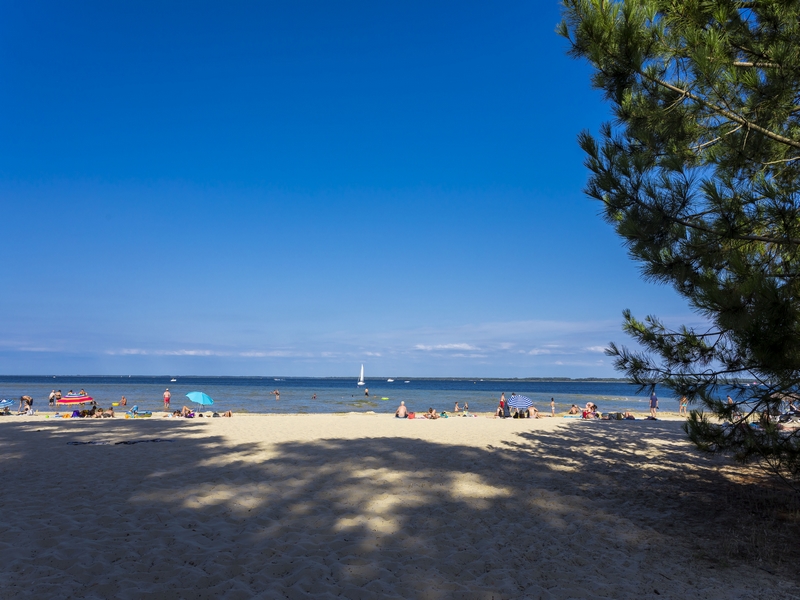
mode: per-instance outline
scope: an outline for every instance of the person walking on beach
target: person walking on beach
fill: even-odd
[[[52,390],[48,398],[49,406],[54,406],[55,402],[56,395],[56,391]]]
[[[550,405],[551,409],[551,413],[552,417],[555,417],[556,415],[554,398],[551,397]]]
[[[686,396],[682,396],[679,402],[679,415],[689,416],[688,415],[688,411],[687,413],[688,405],[688,400]]]
[[[170,404],[171,394],[168,388],[164,392],[163,396],[164,402],[164,411],[168,411],[170,407]]]
[[[653,390],[650,397],[650,415],[653,419],[657,419],[658,402],[658,398]]]

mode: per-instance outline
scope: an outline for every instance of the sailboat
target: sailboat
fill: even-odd
[[[364,378],[364,367],[362,363],[361,368],[360,376],[357,386],[361,386],[365,385]]]

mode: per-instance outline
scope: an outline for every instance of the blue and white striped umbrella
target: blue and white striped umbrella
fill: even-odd
[[[16,404],[15,400],[9,399],[0,399],[0,410],[2,410],[6,408],[9,408]]]
[[[524,410],[530,407],[533,403],[528,397],[520,395],[512,395],[508,401],[508,405],[515,408],[519,409]]]

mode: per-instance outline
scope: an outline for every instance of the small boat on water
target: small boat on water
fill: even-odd
[[[362,386],[365,385],[364,378],[364,367],[362,363],[361,367],[360,376],[359,380],[357,384],[358,386]]]
[[[394,379],[387,379],[387,382],[394,382]]]
[[[176,378],[173,378],[169,381],[174,382],[178,381],[177,380]]]

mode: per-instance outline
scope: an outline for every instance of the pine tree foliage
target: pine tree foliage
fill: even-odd
[[[689,399],[694,409],[685,427],[691,440],[704,450],[733,453],[740,461],[758,460],[786,479],[800,479],[800,437],[779,428],[775,417],[800,389],[800,0],[563,0],[563,19],[558,32],[571,42],[570,55],[588,60],[593,68],[593,85],[602,91],[613,109],[614,122],[603,125],[597,138],[583,132],[579,138],[591,175],[585,192],[602,203],[604,218],[614,226],[647,279],[673,286],[709,324],[708,328],[669,329],[657,318],[636,319],[628,310],[624,314],[624,329],[643,351],[610,345],[616,367],[644,389],[660,384]],[[717,400],[733,387],[734,406]]]

